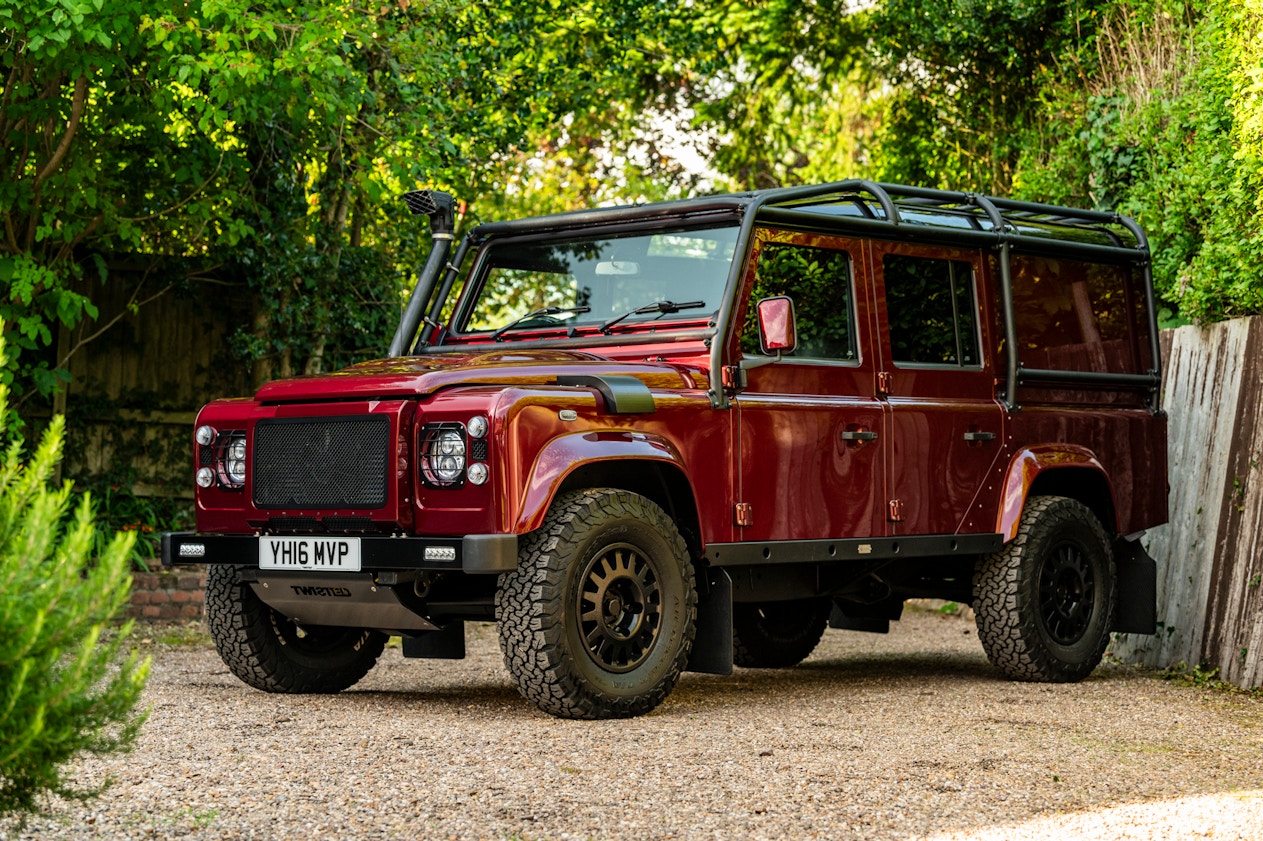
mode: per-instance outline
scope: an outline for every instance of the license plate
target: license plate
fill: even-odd
[[[260,537],[259,564],[260,569],[279,570],[334,571],[361,571],[360,539],[352,537],[280,537],[264,536]]]

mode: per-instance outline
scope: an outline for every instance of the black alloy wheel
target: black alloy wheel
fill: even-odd
[[[662,620],[662,595],[656,563],[653,558],[627,543],[618,543],[610,546],[589,562],[581,575],[576,601],[581,631],[590,655],[598,666],[614,674],[632,671],[647,659],[658,639]]]

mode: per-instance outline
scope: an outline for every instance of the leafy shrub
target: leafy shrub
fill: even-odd
[[[62,454],[64,419],[55,417],[28,462],[23,464],[22,441],[11,442],[0,461],[0,817],[36,812],[47,794],[82,800],[98,794],[103,786],[81,789],[65,775],[65,765],[78,754],[108,754],[131,747],[145,716],[134,710],[147,677],[149,663],[123,651],[132,626],[109,627],[127,601],[130,589],[129,558],[136,535],[119,533],[99,551],[90,498],[73,499],[69,483],[57,489],[48,484]],[[8,388],[0,384],[0,418],[4,417]]]

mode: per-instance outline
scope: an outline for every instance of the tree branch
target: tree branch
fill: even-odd
[[[49,160],[36,177],[35,183],[36,187],[55,172],[66,155],[72,142],[83,113],[86,99],[87,85],[87,75],[81,75],[76,81],[69,120],[66,129],[58,146]]]

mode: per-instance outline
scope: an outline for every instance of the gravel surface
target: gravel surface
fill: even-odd
[[[136,750],[128,756],[81,762],[77,772],[85,784],[112,775],[117,781],[104,797],[85,806],[63,806],[30,824],[20,838],[498,839],[679,838],[715,837],[864,839],[1263,838],[1263,698],[1200,689],[1108,662],[1077,686],[1003,682],[986,661],[968,619],[913,609],[886,636],[830,631],[812,658],[792,671],[739,670],[729,677],[686,674],[668,702],[647,717],[615,722],[562,721],[546,716],[521,699],[503,668],[492,625],[469,625],[469,658],[457,662],[404,660],[395,646],[355,689],[335,696],[276,696],[249,689],[229,674],[207,642],[170,644],[170,631],[151,629],[152,674],[146,695],[153,711]]]

